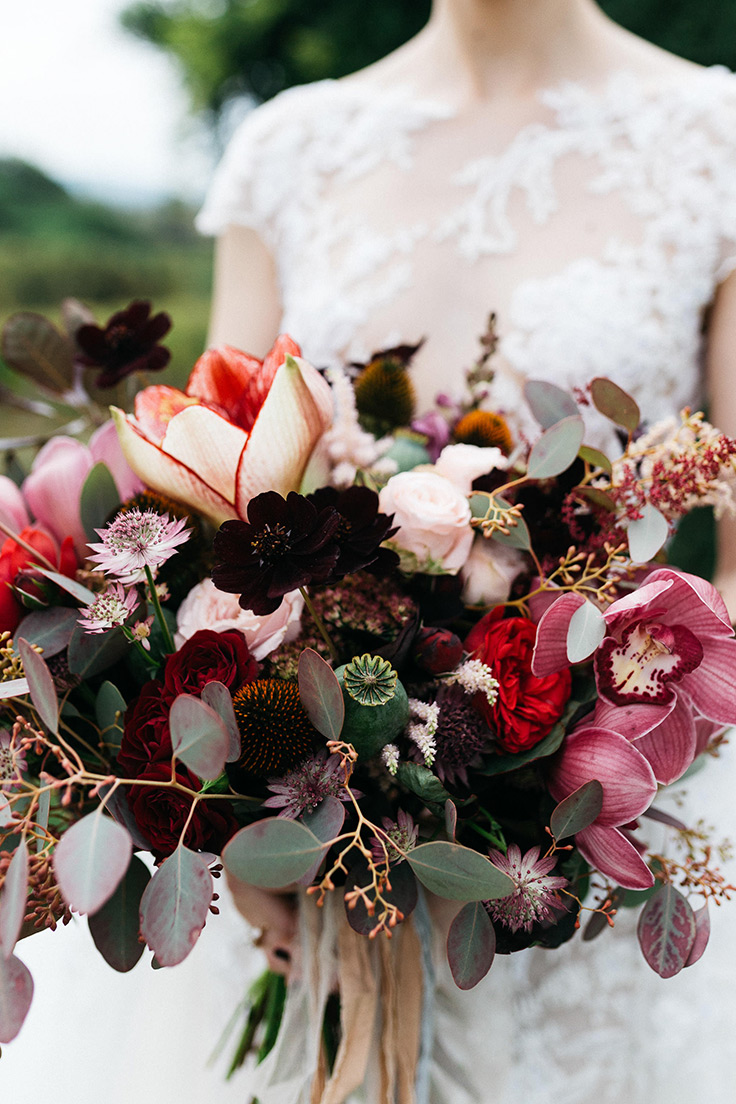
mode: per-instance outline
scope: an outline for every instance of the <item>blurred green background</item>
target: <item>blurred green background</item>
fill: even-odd
[[[0,322],[17,310],[35,310],[57,318],[60,299],[73,295],[89,305],[101,321],[134,298],[152,298],[155,308],[170,311],[175,327],[167,342],[173,351],[172,367],[165,372],[169,382],[182,382],[205,343],[210,285],[211,243],[198,237],[192,227],[193,210],[175,199],[148,210],[127,211],[80,199],[27,163],[0,160]],[[241,112],[245,97],[255,103],[292,84],[344,74],[375,61],[417,32],[428,16],[429,0],[259,0],[171,0],[154,4],[145,0],[130,5],[120,17],[125,28],[175,59],[188,94],[192,113],[212,137],[215,150],[225,142],[236,104]],[[600,6],[623,25],[675,52],[704,64],[722,63],[736,69],[736,0],[605,0]]]

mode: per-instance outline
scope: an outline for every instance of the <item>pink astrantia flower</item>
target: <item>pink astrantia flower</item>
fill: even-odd
[[[556,801],[561,801],[587,782],[596,779],[602,783],[604,793],[602,811],[590,826],[575,836],[576,846],[587,861],[624,888],[645,889],[653,885],[653,876],[637,849],[620,829],[633,821],[649,807],[657,792],[657,783],[652,766],[634,743],[616,731],[597,726],[586,719],[582,726],[567,736],[559,753],[554,758],[548,779],[550,793]]]
[[[14,735],[8,729],[0,730],[0,793],[4,790],[8,791],[17,787],[22,782],[22,774],[27,768],[25,753],[16,746]]]
[[[78,619],[78,623],[89,633],[104,633],[115,627],[124,625],[139,604],[139,597],[134,589],[126,591],[119,582],[114,582],[105,593],[99,595],[94,602],[85,608],[84,612],[85,616]]]
[[[486,907],[492,919],[499,921],[515,932],[521,930],[530,931],[535,922],[554,922],[557,911],[564,908],[557,891],[568,884],[568,880],[562,876],[549,874],[556,864],[556,859],[550,856],[540,859],[540,849],[536,845],[522,856],[520,849],[516,844],[510,844],[506,855],[497,850],[488,851],[491,862],[513,880],[516,889],[505,897],[487,902]]]
[[[371,841],[371,848],[373,859],[376,864],[386,863],[386,851],[388,851],[389,862],[393,864],[403,861],[405,854],[414,849],[418,841],[418,827],[415,823],[413,817],[399,808],[396,821],[386,817],[382,817],[382,826],[388,839],[373,837]]]
[[[278,816],[282,818],[294,819],[311,812],[328,797],[335,797],[342,801],[350,800],[343,784],[344,778],[340,757],[336,755],[328,755],[326,749],[321,749],[318,753],[291,770],[281,778],[269,780],[268,787],[274,795],[263,801],[264,807],[280,809]],[[358,795],[358,791],[353,790],[354,794]]]
[[[188,539],[191,530],[185,529],[186,519],[170,520],[167,513],[160,514],[153,510],[142,511],[136,508],[118,514],[111,524],[104,528],[96,530],[103,542],[88,545],[97,553],[89,558],[98,564],[103,572],[115,576],[122,584],[131,585],[146,579],[146,566],[155,575],[159,567],[173,555],[177,547]]]
[[[700,749],[695,720],[699,716],[719,726],[736,723],[736,642],[726,608],[716,589],[705,580],[670,569],[658,569],[651,573],[642,587],[613,603],[602,615],[606,633],[594,653],[595,676],[600,699],[593,723],[615,731],[636,742],[638,750],[653,764],[659,782],[666,784],[682,776]],[[539,624],[533,666],[535,674],[548,674],[568,666],[567,639],[571,618],[585,600],[577,594],[565,593],[544,613]]]

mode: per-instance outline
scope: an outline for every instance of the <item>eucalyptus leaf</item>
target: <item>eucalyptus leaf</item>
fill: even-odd
[[[345,819],[346,812],[344,803],[334,796],[328,796],[311,812],[304,814],[301,821],[317,838],[322,843],[329,846],[340,833]],[[298,885],[309,886],[316,876],[327,851],[323,851],[315,860],[311,868],[298,881]]]
[[[234,711],[231,694],[227,687],[221,682],[214,680],[204,685],[201,694],[202,700],[217,713],[227,730],[229,738],[229,744],[226,762],[235,762],[241,755],[241,737]]]
[[[62,651],[68,644],[79,615],[77,610],[59,606],[55,606],[45,610],[28,614],[19,625],[16,635],[21,636],[31,644],[41,648],[44,658],[48,659]]]
[[[333,670],[319,654],[311,648],[307,648],[300,655],[298,666],[298,680],[300,700],[311,722],[318,731],[329,740],[338,740],[343,727],[345,708],[342,690]]]
[[[509,527],[509,533],[505,534],[498,530],[492,534],[492,539],[496,542],[505,546],[516,548],[526,551],[531,550],[531,535],[522,515],[516,519],[516,525]],[[495,496],[498,502],[504,507],[508,507],[510,504],[500,496]],[[482,515],[486,512],[484,508]]]
[[[482,902],[475,901],[465,905],[452,921],[447,938],[447,956],[455,984],[462,990],[469,990],[479,983],[490,969],[494,959],[496,944],[495,929]]]
[[[107,963],[118,972],[125,973],[134,967],[144,953],[144,945],[139,938],[139,912],[142,895],[151,879],[151,873],[141,859],[133,855],[126,873],[111,897],[88,921],[91,935],[98,950]]]
[[[610,460],[605,453],[593,447],[586,445],[582,445],[579,450],[578,454],[580,458],[587,463],[594,469],[600,469],[609,475],[612,473],[612,465]]]
[[[222,861],[229,873],[242,881],[264,888],[281,888],[299,879],[309,871],[325,851],[325,845],[304,825],[296,821],[278,817],[260,820],[242,829],[232,837],[223,851]]]
[[[585,783],[561,801],[553,810],[550,821],[550,829],[555,840],[560,841],[581,832],[592,824],[600,814],[603,804],[604,791],[601,782],[594,779]]]
[[[489,860],[476,851],[458,844],[441,841],[433,841],[417,846],[408,854],[407,859],[417,877],[427,889],[439,896],[455,900],[472,901],[496,899],[509,895],[514,889],[514,883],[510,877],[495,867]]]
[[[0,700],[5,700],[23,696],[29,693],[29,684],[27,678],[18,678],[0,684]]]
[[[104,814],[101,808],[75,823],[64,833],[54,851],[53,867],[62,895],[71,908],[82,913],[94,913],[109,900],[126,871],[131,857],[133,844],[130,834],[123,826]]]
[[[58,726],[59,704],[53,678],[45,661],[31,646],[25,639],[19,638],[17,643],[29,689],[31,699],[42,721],[53,734],[57,734]]]
[[[616,504],[611,496],[602,489],[586,485],[587,486],[579,486],[574,489],[574,493],[577,498],[582,498],[592,505],[606,510],[613,513],[616,509]]]
[[[127,707],[125,700],[116,686],[111,681],[104,681],[100,687],[95,702],[95,716],[101,731],[101,740],[109,749],[115,752],[119,750],[124,729],[123,724],[123,717]]]
[[[6,959],[0,954],[0,1044],[10,1043],[20,1031],[31,1004],[33,995],[33,980],[27,967],[15,956]]]
[[[0,893],[0,957],[10,958],[19,937],[27,907],[29,860],[27,844],[22,837],[7,869]]]
[[[95,593],[74,580],[60,573],[42,567],[38,565],[34,565],[34,571],[53,582],[83,605],[88,605],[94,602],[97,596]]]
[[[172,704],[169,713],[169,725],[174,755],[202,780],[215,780],[222,774],[230,747],[230,734],[217,712],[195,695],[179,694]]]
[[[610,420],[632,433],[636,430],[641,420],[639,408],[635,400],[619,386],[609,379],[602,377],[596,377],[591,384],[590,391],[592,400],[598,411]]]
[[[524,384],[524,395],[533,415],[543,429],[547,429],[567,417],[579,415],[579,408],[572,395],[567,391],[548,381],[531,379]]]
[[[160,866],[144,890],[140,906],[140,925],[141,933],[152,950],[161,966],[174,966],[186,958],[197,941],[206,921],[213,895],[213,878],[203,857],[180,845]]]
[[[586,599],[573,613],[568,626],[566,646],[568,659],[571,664],[581,662],[589,658],[596,650],[602,642],[607,632],[607,623],[601,611],[590,601]]]
[[[664,545],[669,535],[669,524],[664,515],[651,504],[647,503],[640,508],[641,518],[628,522],[627,531],[630,557],[634,563],[647,564]]]
[[[544,432],[533,445],[527,464],[527,476],[531,479],[547,479],[558,475],[567,470],[576,459],[583,440],[585,429],[582,417],[577,414],[563,419]]]
[[[111,471],[104,462],[97,462],[90,470],[82,487],[80,501],[80,517],[88,541],[95,541],[99,539],[96,530],[104,527],[110,517],[120,505],[120,496]]]
[[[68,648],[67,661],[71,673],[79,675],[84,679],[107,670],[119,662],[127,653],[129,644],[120,628],[113,628],[103,634],[88,633],[78,624],[73,631]]]

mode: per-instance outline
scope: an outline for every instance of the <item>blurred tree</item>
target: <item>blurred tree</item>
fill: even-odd
[[[178,62],[194,108],[216,132],[227,103],[244,94],[263,101],[289,85],[348,74],[373,62],[399,46],[422,27],[429,14],[431,0],[281,0],[139,0],[121,14],[123,27],[165,51]],[[600,5],[614,20],[665,48],[703,64],[721,63],[736,69],[736,0],[600,0]]]

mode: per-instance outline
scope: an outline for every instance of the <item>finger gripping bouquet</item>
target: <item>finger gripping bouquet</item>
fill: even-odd
[[[467,373],[465,399],[415,415],[409,345],[379,353],[366,365],[318,372],[284,336],[262,362],[230,347],[208,351],[196,364],[185,391],[157,383],[132,395],[128,370],[163,368],[164,323],[143,303],[103,327],[68,305],[66,335],[36,316],[17,316],[5,326],[5,350],[29,330],[59,361],[44,384],[86,437],[86,417],[102,420],[89,393],[89,373],[102,368],[97,387],[116,387],[113,417],[87,443],[59,434],[40,450],[29,475],[0,480],[2,602],[0,613],[0,1042],[15,1037],[31,1004],[32,980],[15,947],[21,936],[85,912],[96,947],[116,970],[130,970],[149,947],[162,967],[186,958],[216,905],[215,881],[224,865],[232,877],[262,888],[301,887],[316,908],[340,896],[351,928],[370,939],[391,938],[433,894],[458,903],[447,942],[450,969],[461,989],[478,984],[499,954],[592,937],[612,925],[621,906],[640,908],[639,941],[648,966],[667,978],[698,960],[708,939],[708,903],[731,895],[702,824],[683,824],[659,797],[704,755],[716,756],[726,727],[736,722],[736,642],[723,601],[709,582],[666,565],[666,548],[678,520],[697,505],[731,508],[735,444],[694,413],[649,428],[632,398],[607,379],[594,379],[584,397],[532,380],[525,399],[540,428],[531,444],[482,402],[492,373],[487,354]],[[609,456],[590,441],[581,409],[595,408],[622,444]],[[35,378],[41,370],[26,353],[10,366]]]

